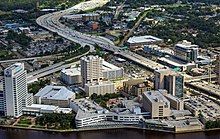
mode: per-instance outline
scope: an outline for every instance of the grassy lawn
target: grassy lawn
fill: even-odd
[[[19,120],[18,125],[31,125],[31,120],[26,118],[27,117],[23,117]]]
[[[25,124],[17,124],[14,126],[23,127],[29,127],[29,125]]]

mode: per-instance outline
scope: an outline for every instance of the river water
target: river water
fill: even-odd
[[[220,131],[201,132],[182,134],[176,134],[157,132],[150,131],[146,131],[131,129],[119,129],[111,130],[91,131],[80,132],[66,133],[56,133],[37,131],[28,130],[8,129],[0,129],[0,139],[220,139]]]

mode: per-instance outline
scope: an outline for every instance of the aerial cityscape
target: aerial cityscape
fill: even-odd
[[[78,139],[131,139],[135,138],[172,139],[194,138],[203,139],[220,139],[220,119],[220,0],[215,0],[2,0],[0,4],[0,139],[61,139],[65,138]]]

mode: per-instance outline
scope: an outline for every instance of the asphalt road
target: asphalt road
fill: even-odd
[[[60,23],[59,20],[62,16],[69,14],[73,12],[77,12],[81,10],[86,10],[101,6],[105,4],[103,1],[96,0],[92,0],[92,1],[83,2],[73,7],[63,11],[59,11],[54,13],[47,14],[40,17],[36,20],[37,24],[48,30],[52,31],[50,32],[55,32],[59,35],[67,39],[80,44],[83,45],[97,45],[102,48],[109,51],[116,53],[121,56],[137,63],[148,68],[148,69],[153,70],[164,68],[165,66],[162,65],[146,58],[142,56],[127,50],[122,50],[118,47],[114,45],[112,41],[111,41],[106,38],[98,36],[94,36],[81,33],[71,29],[68,27]]]

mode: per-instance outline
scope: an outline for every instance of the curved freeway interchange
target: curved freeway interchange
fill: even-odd
[[[165,67],[165,66],[150,60],[142,56],[127,50],[121,50],[120,47],[115,46],[112,41],[111,41],[106,38],[99,36],[95,36],[84,34],[80,32],[73,30],[66,26],[60,23],[59,20],[62,16],[69,14],[73,12],[77,13],[81,10],[83,11],[96,8],[96,7],[100,7],[104,5],[109,1],[107,0],[93,0],[84,2],[78,4],[71,8],[65,10],[52,13],[44,15],[36,19],[37,24],[46,29],[52,32],[54,32],[63,37],[71,41],[81,44],[82,46],[89,45],[97,45],[103,49],[116,53],[121,56],[137,63],[152,70],[160,69]]]

